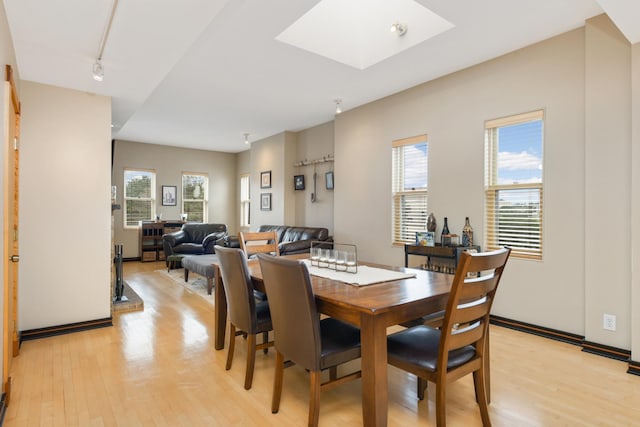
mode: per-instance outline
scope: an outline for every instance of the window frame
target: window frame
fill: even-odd
[[[391,223],[392,245],[397,246],[402,246],[415,243],[415,231],[426,231],[426,222],[428,215],[428,176],[429,150],[428,135],[425,134],[392,141],[392,219]],[[405,169],[403,151],[405,147],[420,145],[418,144],[426,144],[426,164],[425,177],[426,188],[422,189],[412,189],[408,190],[404,188]],[[418,206],[422,204],[423,213],[419,215],[424,216],[423,221],[417,220],[408,221],[404,220],[409,214],[406,208],[407,202],[414,206]]]
[[[202,223],[208,223],[208,206],[209,184],[209,178],[207,173],[195,172],[182,172],[181,177],[181,205],[182,213],[187,215],[187,220],[190,222],[194,222],[192,216],[185,208],[185,203],[193,203],[195,202],[202,203],[203,207]],[[185,177],[203,177],[204,179],[203,199],[190,199],[185,196]]]
[[[239,208],[240,216],[240,227],[246,228],[250,228],[250,211],[251,193],[250,174],[242,174],[240,177],[240,204]],[[246,191],[244,190],[246,185]]]
[[[544,110],[534,111],[486,121],[485,128],[485,250],[489,251],[497,249],[506,245],[512,248],[511,256],[525,259],[542,260],[543,256],[544,214]],[[505,184],[498,183],[498,159],[499,149],[498,130],[503,127],[534,122],[541,121],[540,160],[542,167],[540,182]],[[502,227],[509,229],[501,233],[499,209],[510,204],[502,204],[499,196],[501,192],[514,194],[521,193],[525,196],[529,193],[531,199],[537,199],[537,203],[516,207],[512,210],[513,214],[505,218]],[[523,221],[522,218],[535,218],[532,225],[532,221],[528,220]],[[504,201],[509,197],[502,197]]]
[[[156,215],[156,171],[152,169],[132,168],[123,168],[123,227],[126,229],[136,229],[140,227],[140,221],[153,221]],[[127,191],[127,173],[151,174],[150,193],[150,197],[129,197]],[[145,219],[141,219],[134,225],[128,225],[127,205],[129,201],[145,201],[150,203],[150,217]]]

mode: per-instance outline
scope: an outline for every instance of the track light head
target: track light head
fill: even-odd
[[[100,59],[97,59],[92,68],[92,75],[95,81],[102,82],[104,78],[104,69]]]

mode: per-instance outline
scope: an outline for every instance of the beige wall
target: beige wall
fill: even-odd
[[[584,333],[584,80],[584,29],[579,29],[490,61],[344,113],[335,119],[336,176],[346,176],[335,189],[335,235],[337,240],[356,243],[361,259],[397,264],[403,263],[403,249],[391,246],[391,140],[428,133],[429,149],[429,211],[436,215],[439,233],[445,216],[449,217],[449,229],[460,234],[466,215],[470,218],[478,243],[483,244],[484,120],[540,109],[545,110],[544,177],[544,259],[540,261],[511,260],[494,307],[494,314],[579,334]]]
[[[588,341],[604,343],[621,348],[630,348],[630,285],[631,235],[630,230],[631,174],[631,53],[629,43],[605,14],[588,21],[586,26],[585,137],[585,183],[587,190],[585,200],[585,234],[598,236],[585,239],[585,336]],[[604,313],[617,315],[617,332],[602,330]]]
[[[333,225],[334,192],[325,188],[325,172],[333,171],[334,165],[332,161],[325,163],[317,163],[315,169],[312,165],[293,168],[293,175],[305,175],[305,191],[294,191],[295,209],[295,224],[328,228],[332,233]],[[306,160],[310,161],[330,157],[334,155],[334,125],[333,121],[297,133],[296,157],[293,164]],[[314,191],[313,182],[314,169],[317,175],[316,192],[316,202],[311,202],[311,195]],[[289,185],[293,186],[293,177],[291,177]]]
[[[631,243],[631,323],[632,359],[640,362],[640,42],[632,47],[631,81],[632,93],[631,103],[632,125],[631,172],[632,176],[631,189]]]
[[[236,163],[235,154],[172,147],[116,140],[112,181],[117,187],[117,202],[123,206],[123,192],[124,168],[152,169],[156,171],[156,194],[160,195],[162,185],[177,186],[178,196],[177,206],[163,206],[158,195],[155,212],[162,213],[162,219],[179,219],[182,211],[181,178],[183,172],[207,173],[209,181],[208,222],[226,224],[230,233],[236,233],[238,222],[237,213],[236,180]],[[139,257],[139,236],[137,228],[123,228],[123,214],[120,210],[115,212],[115,242],[124,245],[124,258]]]
[[[20,256],[19,317],[20,331],[111,317],[111,214],[110,209],[111,107],[109,98],[76,91],[23,81],[21,97],[22,106],[20,180]]]
[[[630,224],[636,226],[634,248],[638,247],[640,223],[631,215],[632,201],[638,206],[636,186],[640,186],[637,174],[632,182],[632,128],[634,147],[639,144],[638,81],[638,47],[632,49],[605,15],[590,20],[584,27],[347,112],[335,118],[336,175],[348,177],[335,188],[335,239],[358,244],[360,258],[397,264],[403,263],[403,249],[390,246],[391,140],[426,133],[429,141],[429,211],[436,213],[439,229],[445,215],[453,232],[461,230],[465,216],[469,216],[481,246],[484,240],[483,183],[483,121],[538,109],[544,109],[544,256],[542,261],[511,259],[493,310],[497,315],[586,336],[587,341],[633,350],[637,361],[640,343],[637,313],[632,324],[632,312],[640,309],[638,278],[631,273],[640,269],[640,259],[636,254],[632,263]],[[601,321],[604,313],[617,315],[617,331],[604,331]],[[640,167],[640,155],[634,150],[633,169]],[[631,69],[635,72],[632,99]]]

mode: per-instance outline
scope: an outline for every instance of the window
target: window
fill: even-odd
[[[543,199],[543,111],[536,111],[505,118],[487,121],[485,125],[485,158],[486,228],[486,250],[492,250],[504,246],[512,247],[512,255],[523,258],[542,259]]]
[[[242,175],[240,179],[240,227],[250,227],[250,175]]]
[[[124,169],[124,202],[125,206],[124,213],[124,223],[125,227],[138,227],[140,221],[149,220],[153,220],[155,215],[155,172],[147,170],[136,170]]]
[[[427,200],[428,152],[427,135],[421,135],[415,137],[399,140],[392,142],[393,160],[392,171],[393,179],[392,183],[393,201],[393,207],[392,232],[393,244],[410,244],[415,242],[416,231],[425,231],[427,216]]]
[[[205,174],[183,173],[182,178],[182,212],[187,215],[188,222],[206,223],[208,219],[207,216],[208,188],[208,178]]]

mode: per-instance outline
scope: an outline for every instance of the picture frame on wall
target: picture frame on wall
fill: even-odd
[[[177,186],[168,186],[162,185],[162,206],[177,206]]]
[[[272,193],[261,193],[260,204],[260,209],[263,211],[271,211],[271,197]]]
[[[260,177],[260,188],[271,188],[271,171],[262,171]]]
[[[325,177],[326,189],[329,190],[333,190],[334,188],[334,175],[333,171],[330,171],[325,173]]]
[[[294,189],[297,190],[304,190],[305,188],[305,176],[303,175],[295,175],[294,178]]]

